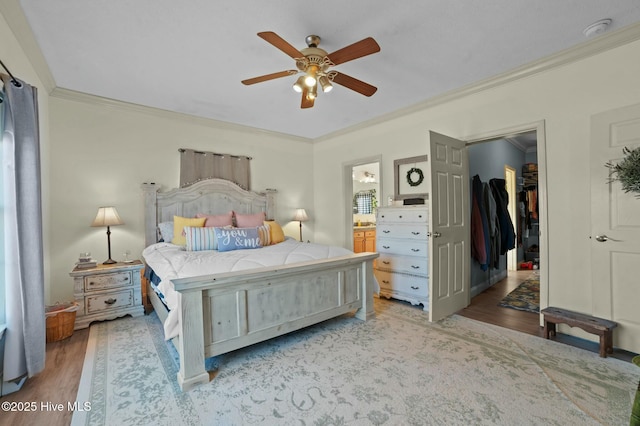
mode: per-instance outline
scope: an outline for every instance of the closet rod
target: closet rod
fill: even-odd
[[[20,87],[22,86],[20,82],[15,78],[9,70],[0,59],[0,64],[5,71],[7,72],[10,77],[12,82],[16,87]]]

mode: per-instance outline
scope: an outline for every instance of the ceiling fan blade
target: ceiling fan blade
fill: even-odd
[[[296,70],[286,70],[288,71],[283,71],[265,75],[253,78],[247,79],[242,81],[243,84],[248,85],[254,84],[270,80],[288,76],[297,74],[299,72]]]
[[[332,80],[335,83],[341,85],[368,97],[372,96],[377,90],[376,87],[355,78],[349,76],[345,74],[333,71],[335,74]]]
[[[336,65],[372,54],[380,51],[380,47],[374,39],[369,37],[352,44],[327,55],[327,56],[335,66]]]
[[[276,33],[268,31],[270,32],[261,32],[257,34],[260,37],[282,51],[294,59],[305,57],[301,52],[279,36]]]
[[[308,108],[312,108],[314,105],[314,98],[308,98],[308,90],[305,86],[302,93],[301,108],[303,109]]]

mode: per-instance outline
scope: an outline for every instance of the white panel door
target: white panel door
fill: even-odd
[[[591,216],[592,220],[591,235],[591,280],[593,303],[593,315],[616,321],[619,325],[614,332],[614,346],[640,354],[640,318],[638,266],[640,262],[640,199],[635,194],[623,192],[618,182],[608,183],[609,169],[604,166],[609,161],[618,162],[623,156],[623,148],[627,147],[631,149],[640,146],[640,104],[634,106],[622,108],[594,115],[591,121]]]
[[[470,301],[469,265],[470,263],[469,186],[468,160],[465,142],[454,139],[431,131],[429,137],[430,155],[427,163],[431,180],[431,189],[429,197],[429,228],[430,232],[429,245],[429,321],[435,321],[452,314],[469,305]]]

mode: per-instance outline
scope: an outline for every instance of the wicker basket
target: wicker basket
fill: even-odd
[[[65,304],[58,304],[46,307],[45,316],[46,314],[46,343],[62,340],[69,337],[73,334],[76,316],[76,312],[78,308],[77,303],[69,303]]]

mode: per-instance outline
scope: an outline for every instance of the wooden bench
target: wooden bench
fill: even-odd
[[[606,357],[608,353],[613,353],[613,329],[618,326],[616,322],[564,309],[553,307],[547,307],[541,311],[544,319],[544,338],[549,339],[550,332],[556,336],[556,324],[566,324],[572,327],[578,327],[586,332],[598,335],[600,342],[600,347],[599,351],[600,357]]]

